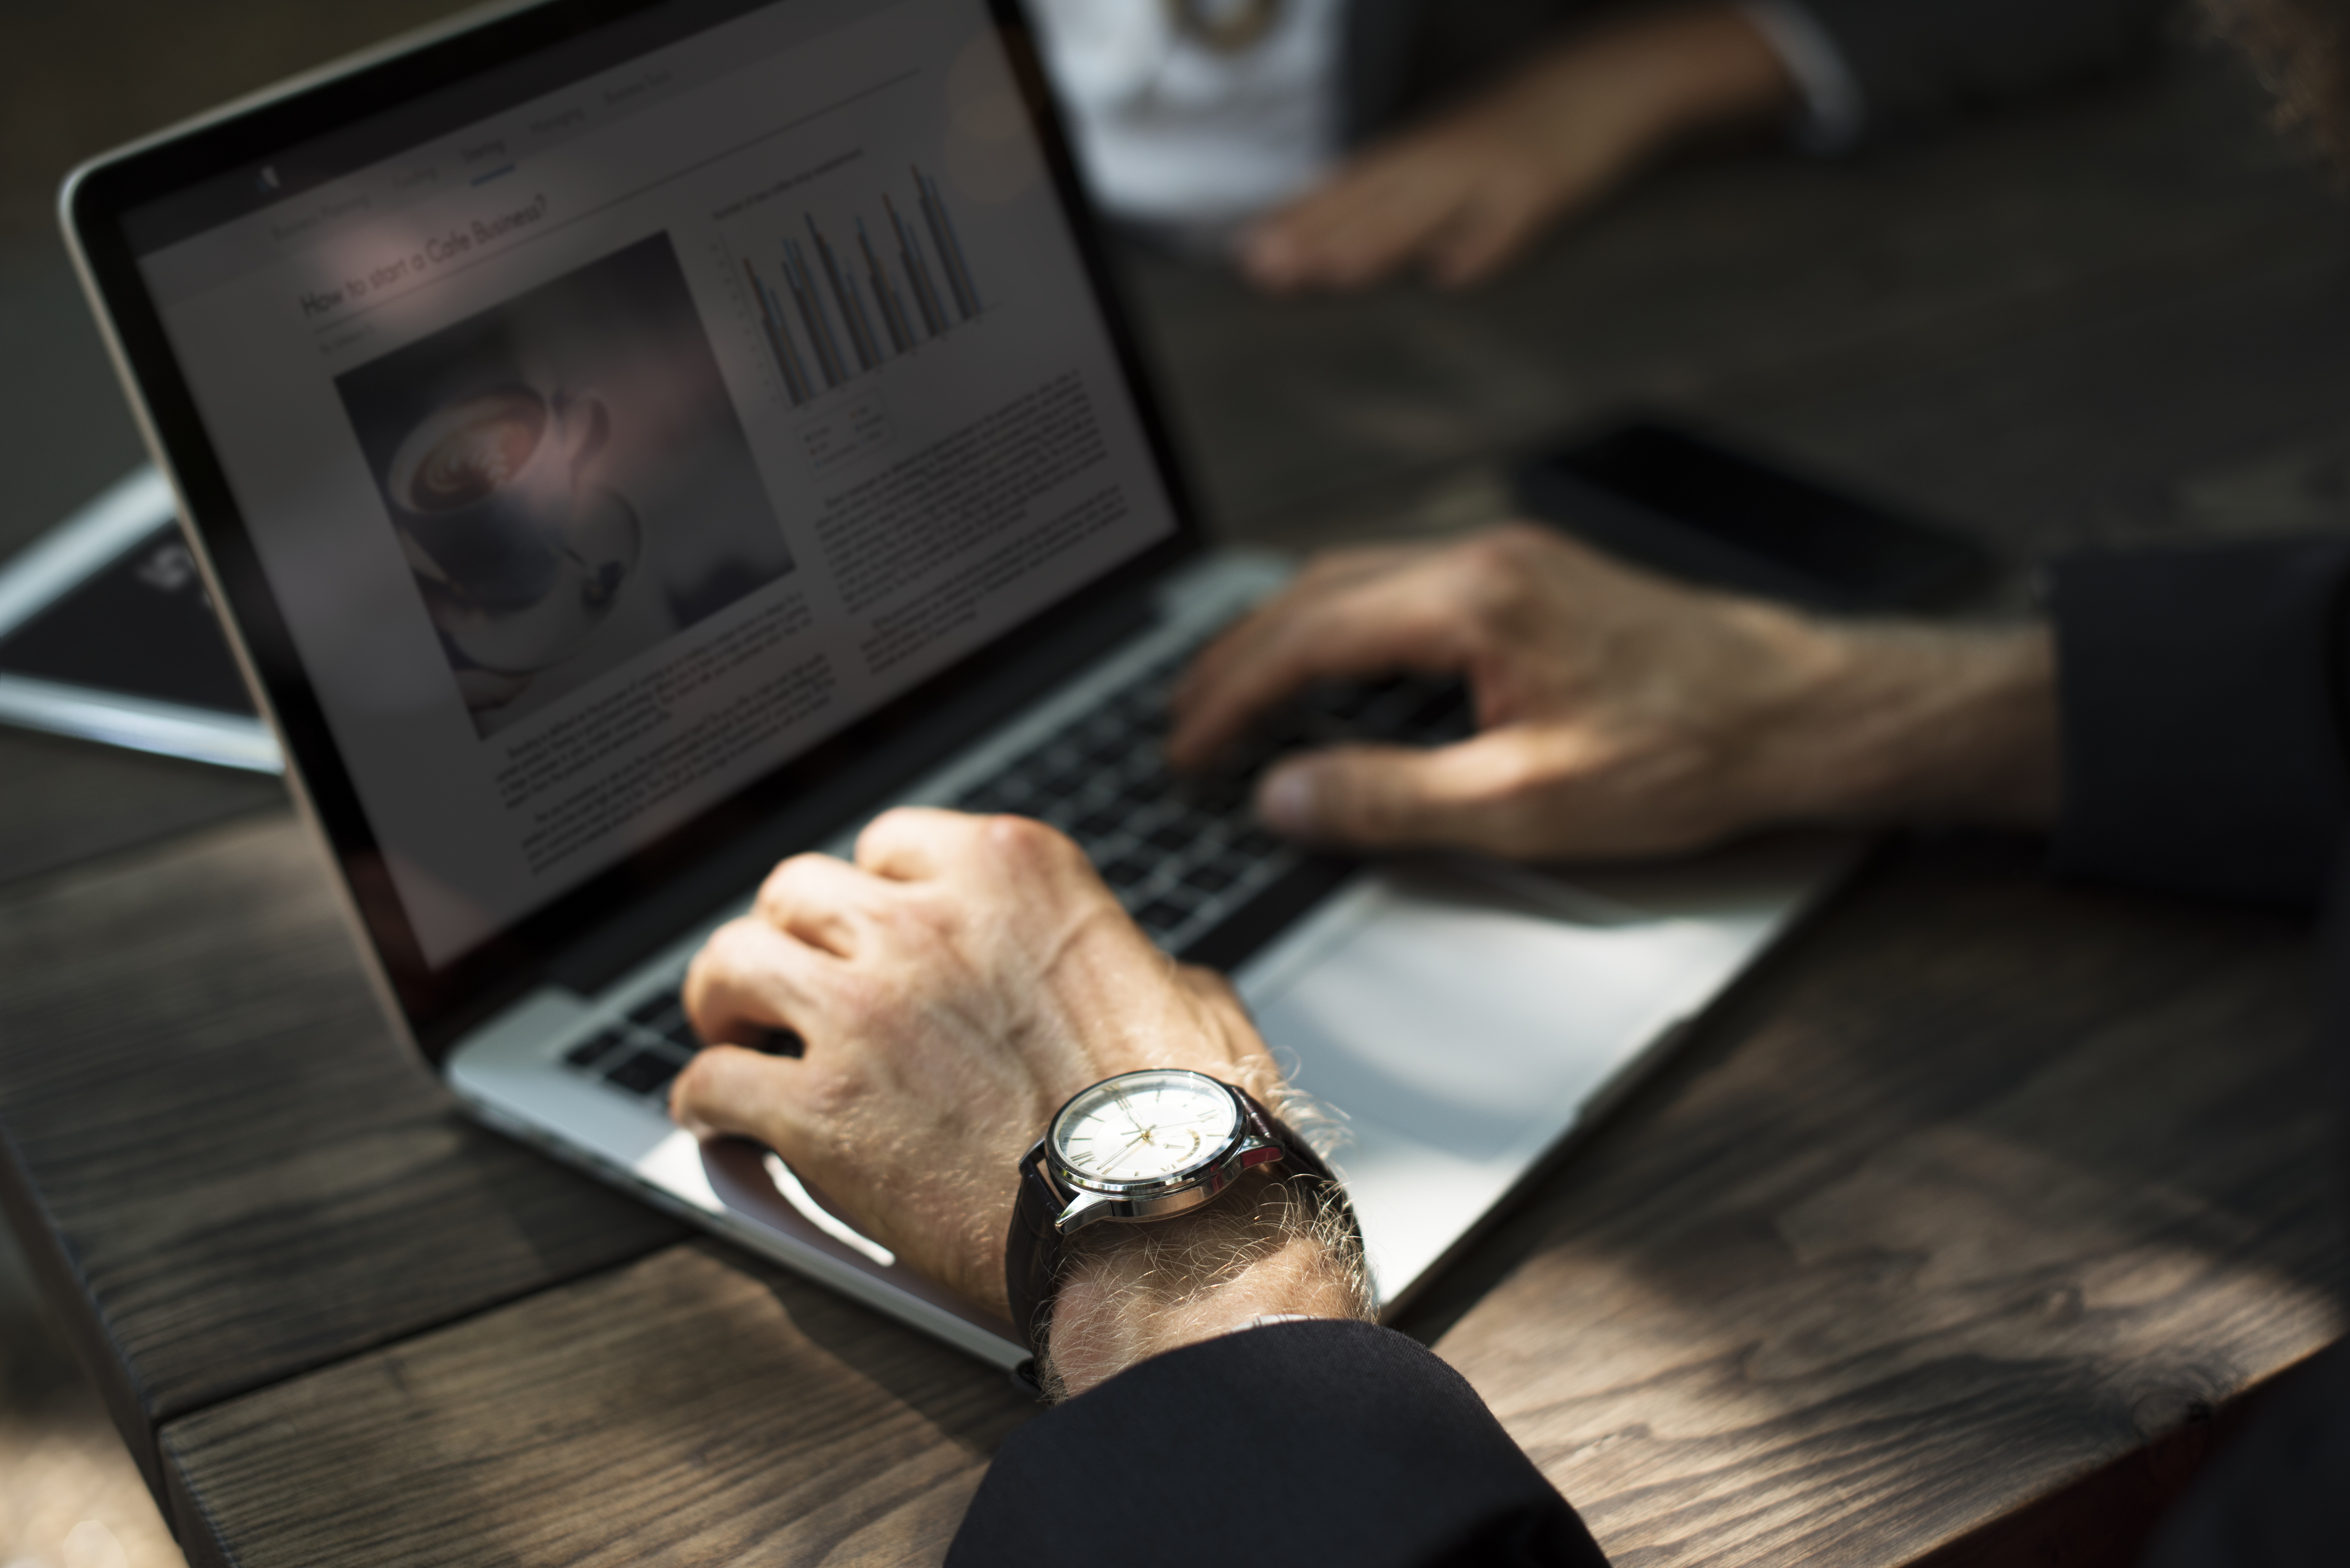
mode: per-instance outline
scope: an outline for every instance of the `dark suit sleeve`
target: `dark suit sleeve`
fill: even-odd
[[[1970,103],[2017,95],[2071,78],[2120,68],[2147,55],[2173,0],[1796,0],[1833,40],[1861,92],[1870,133],[1948,114]]]
[[[1014,1433],[997,1457],[951,1547],[948,1568],[1017,1563],[1022,1568],[1187,1568],[1233,1562],[1349,1564],[1349,1568],[1423,1568],[1439,1564],[1604,1566],[1606,1562],[1579,1520],[1453,1369],[1408,1337],[1367,1324],[1316,1322],[1271,1325],[1204,1342],[1144,1362]]]
[[[2051,576],[2065,758],[2065,804],[2054,853],[2060,870],[2190,892],[2306,906],[2332,891],[2332,917],[2325,934],[2326,1022],[2320,1038],[2341,1127],[2350,1128],[2350,862],[2340,858],[2345,797],[2344,603],[2350,585],[2350,541],[2330,539],[2241,544],[2141,555],[2082,556],[2059,564]],[[2350,1346],[2339,1345],[2286,1376],[2249,1427],[2218,1455],[2163,1526],[2146,1568],[2278,1568],[2339,1557],[2342,1478],[2350,1475]]]
[[[2337,1340],[2329,1349],[2284,1373],[2254,1397],[2250,1422],[2211,1458],[2187,1494],[2161,1522],[2142,1568],[2286,1568],[2339,1560],[2343,1554],[2343,1498],[2350,1479],[2350,1340]],[[2350,856],[2338,863],[2329,913],[2323,934],[2324,1022],[2314,1045],[2323,1055],[2335,1113],[2337,1176],[2350,1176]]]
[[[2064,805],[2054,852],[2059,871],[2175,890],[2305,907],[2323,896],[2350,787],[2338,698],[2343,678],[2341,610],[2350,573],[2350,541],[2330,539],[2229,545],[2171,552],[2078,557],[2058,564],[2051,576],[2064,748]]]
[[[2339,1342],[2279,1379],[2282,1386],[2268,1392],[2249,1428],[2217,1453],[2185,1496],[2161,1522],[2141,1568],[2301,1568],[2340,1559],[2344,1552],[2341,1499],[2350,1473],[2350,1343]]]

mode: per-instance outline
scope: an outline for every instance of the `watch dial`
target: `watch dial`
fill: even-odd
[[[1241,1126],[1233,1095],[1214,1080],[1183,1070],[1159,1069],[1123,1075],[1091,1087],[1066,1106],[1054,1124],[1051,1146],[1059,1163],[1079,1176],[1099,1182],[1126,1184],[1163,1180],[1224,1152]]]

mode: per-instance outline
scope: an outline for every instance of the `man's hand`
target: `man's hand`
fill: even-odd
[[[1314,681],[1416,671],[1465,675],[1474,694],[1480,733],[1443,749],[1341,746],[1288,760],[1260,782],[1256,808],[1270,828],[1304,839],[1355,847],[1450,846],[1517,858],[1617,857],[1696,848],[1765,825],[1949,816],[2024,825],[2054,816],[2059,783],[2053,660],[2045,630],[1966,632],[1916,624],[1820,622],[1764,602],[1690,588],[1627,568],[1545,529],[1520,524],[1448,546],[1394,546],[1335,552],[1312,564],[1290,588],[1209,647],[1178,691],[1169,755],[1176,766],[1207,767],[1275,705]]]
[[[1507,265],[1552,223],[1594,203],[1659,151],[1694,130],[1783,113],[1795,91],[1772,46],[1734,6],[1710,5],[1628,19],[1578,36],[1457,111],[1370,149],[1315,192],[1260,223],[1242,243],[1241,265],[1251,280],[1269,290],[1361,287],[1418,263],[1440,285],[1459,286],[1481,281]]]
[[[915,1267],[980,1304],[1004,1313],[1003,1250],[1016,1187],[1015,1162],[1067,1098],[1102,1077],[1149,1066],[1190,1067],[1272,1100],[1277,1075],[1262,1041],[1227,985],[1206,971],[1179,967],[1149,944],[1068,839],[1034,821],[907,809],[881,815],[859,837],[854,865],[814,854],[785,860],[765,882],[753,912],[717,931],[688,971],[685,1007],[704,1040],[743,1041],[755,1030],[791,1029],[806,1043],[799,1060],[717,1045],[698,1054],[672,1089],[672,1114],[697,1135],[735,1134],[766,1143],[859,1227]]]

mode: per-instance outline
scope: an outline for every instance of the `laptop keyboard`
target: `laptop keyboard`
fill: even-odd
[[[631,1096],[652,1100],[665,1100],[671,1083],[702,1044],[685,1016],[680,993],[664,990],[626,1013],[624,1023],[608,1027],[566,1053],[564,1062]],[[798,1054],[798,1041],[785,1032],[774,1032],[754,1046],[774,1054]]]
[[[952,803],[965,812],[1021,814],[1047,822],[1078,842],[1128,912],[1160,948],[1179,954],[1301,864],[1306,854],[1258,826],[1250,805],[1253,779],[1274,755],[1301,746],[1369,736],[1430,744],[1469,732],[1466,696],[1458,682],[1403,677],[1373,685],[1351,684],[1309,693],[1220,774],[1201,779],[1174,774],[1162,760],[1168,699],[1192,655],[1189,649],[1153,667],[1128,688]]]
[[[1187,649],[1160,662],[1090,711],[952,801],[958,810],[1028,815],[1055,826],[1081,846],[1136,922],[1164,950],[1179,955],[1308,862],[1308,855],[1259,827],[1250,808],[1253,779],[1274,757],[1304,747],[1365,739],[1422,745],[1448,744],[1474,731],[1465,687],[1454,680],[1406,675],[1374,683],[1336,683],[1309,691],[1258,735],[1244,754],[1211,778],[1177,776],[1162,762],[1169,695],[1195,650]],[[567,1064],[634,1096],[659,1102],[699,1046],[675,992],[663,992],[565,1054]],[[779,1033],[760,1046],[775,1054],[798,1054],[797,1037]]]

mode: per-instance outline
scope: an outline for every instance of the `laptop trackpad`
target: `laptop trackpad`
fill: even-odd
[[[1783,903],[1731,897],[1713,910],[1677,898],[1669,913],[1594,895],[1544,875],[1472,863],[1430,863],[1367,872],[1234,976],[1269,1043],[1298,1088],[1336,1112],[1343,1129],[1334,1158],[1360,1213],[1382,1295],[1404,1291],[1571,1126],[1588,1099],[1633,1059],[1713,995],[1779,923]]]

